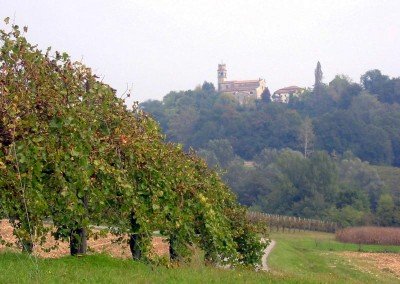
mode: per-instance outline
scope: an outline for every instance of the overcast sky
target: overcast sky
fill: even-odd
[[[56,1],[44,0],[38,1],[0,0],[0,15],[2,19],[8,16],[21,26],[29,26],[28,39],[43,49],[50,45],[56,50],[68,52],[75,60],[82,60],[122,94],[127,85],[133,85],[133,100],[160,99],[171,90],[184,90],[191,89],[206,80],[216,83],[217,65],[222,61],[227,64],[228,79],[253,79],[264,78],[271,92],[289,85],[312,86],[314,78],[314,71],[317,61],[321,62],[325,82],[329,82],[337,74],[348,74],[354,81],[359,82],[360,75],[371,69],[378,69],[392,77],[400,77],[400,1],[367,0],[363,1],[309,1],[257,0],[236,1],[210,0],[185,1],[159,0],[126,1],[72,0]],[[2,20],[0,28],[5,28]]]

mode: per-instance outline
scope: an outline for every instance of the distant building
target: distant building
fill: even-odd
[[[255,167],[255,162],[253,161],[244,161],[243,164],[245,167],[251,168]]]
[[[237,81],[239,80],[231,81],[226,81],[227,75],[226,64],[218,64],[218,90],[219,92],[231,94],[236,97],[241,104],[242,104],[251,99],[260,99],[263,92],[266,88],[266,84],[264,79],[252,80],[245,80]]]
[[[301,88],[297,86],[290,86],[278,90],[274,92],[272,96],[271,95],[271,100],[274,102],[288,103],[291,96],[297,96],[304,92],[304,88]]]

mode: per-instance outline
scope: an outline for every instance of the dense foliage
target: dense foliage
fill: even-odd
[[[305,158],[302,153],[288,149],[282,150],[264,149],[255,159],[253,165],[247,165],[237,159],[230,163],[226,170],[224,178],[227,182],[238,195],[240,201],[254,210],[277,214],[310,218],[317,218],[335,222],[342,226],[349,226],[365,224],[376,224],[385,226],[400,225],[399,206],[399,190],[391,191],[379,175],[376,168],[347,153],[343,156],[332,157],[325,152],[314,152],[309,158]]]
[[[363,160],[376,164],[400,166],[400,78],[391,78],[381,74],[379,70],[372,70],[363,75],[360,84],[352,82],[347,76],[337,75],[328,85],[322,84],[319,91],[321,94],[317,95],[309,88],[301,96],[292,98],[289,104],[275,103],[262,100],[257,100],[245,105],[240,105],[232,96],[217,93],[212,85],[207,82],[194,90],[167,93],[162,101],[147,101],[141,104],[142,108],[153,115],[160,123],[170,140],[182,143],[187,147],[204,148],[211,139],[228,139],[232,146],[235,154],[244,159],[251,159],[264,148],[289,148],[303,152],[302,127],[307,118],[311,119],[314,137],[314,149],[341,154],[350,151]]]
[[[393,187],[381,179],[375,169],[370,164],[400,167],[400,78],[391,78],[376,70],[367,71],[361,78],[361,84],[355,83],[343,75],[338,75],[328,84],[323,84],[321,64],[317,64],[314,88],[305,90],[300,96],[291,97],[288,104],[272,102],[264,98],[241,106],[233,96],[216,92],[212,84],[207,82],[193,90],[169,93],[160,101],[146,101],[140,105],[158,120],[166,133],[169,140],[182,143],[187,147],[194,147],[207,161],[210,166],[219,166],[227,171],[224,178],[237,194],[241,203],[269,213],[327,219],[346,225],[373,223],[383,225],[400,225],[400,219],[395,213],[400,209],[399,188]]]
[[[11,32],[0,30],[0,216],[10,220],[14,228],[14,233],[25,251],[31,252],[34,245],[44,241],[50,230],[55,238],[69,240],[72,255],[86,252],[86,241],[91,232],[91,225],[108,226],[116,235],[129,234],[132,256],[138,259],[148,257],[152,232],[157,229],[169,239],[171,259],[178,261],[189,254],[188,246],[197,245],[204,250],[208,261],[236,263],[254,265],[259,262],[265,244],[261,243],[255,226],[247,224],[245,210],[239,206],[234,196],[215,172],[207,168],[206,164],[192,152],[186,153],[179,146],[165,142],[157,123],[134,105],[132,109],[127,109],[124,100],[116,97],[115,90],[97,79],[90,69],[78,62],[73,62],[66,53],[51,53],[50,47],[45,53],[27,42],[17,25],[12,25]],[[45,220],[50,220],[53,226],[45,225]]]

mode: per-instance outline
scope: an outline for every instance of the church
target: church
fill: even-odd
[[[263,92],[266,88],[266,84],[264,79],[252,80],[242,80],[226,81],[227,73],[226,64],[218,64],[218,92],[224,93],[231,94],[238,99],[239,103],[243,104],[248,102],[254,99],[260,99]]]

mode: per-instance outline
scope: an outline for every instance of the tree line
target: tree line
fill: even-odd
[[[303,153],[289,149],[278,150],[274,149],[264,149],[254,160],[252,164],[244,164],[238,157],[230,161],[222,174],[224,179],[237,194],[240,202],[256,211],[307,218],[315,218],[327,221],[335,222],[341,227],[372,224],[383,226],[400,226],[399,190],[393,191],[386,185],[377,172],[376,168],[347,152],[342,156],[337,155],[333,157],[325,152],[320,151],[312,153],[309,158],[304,157]]]

